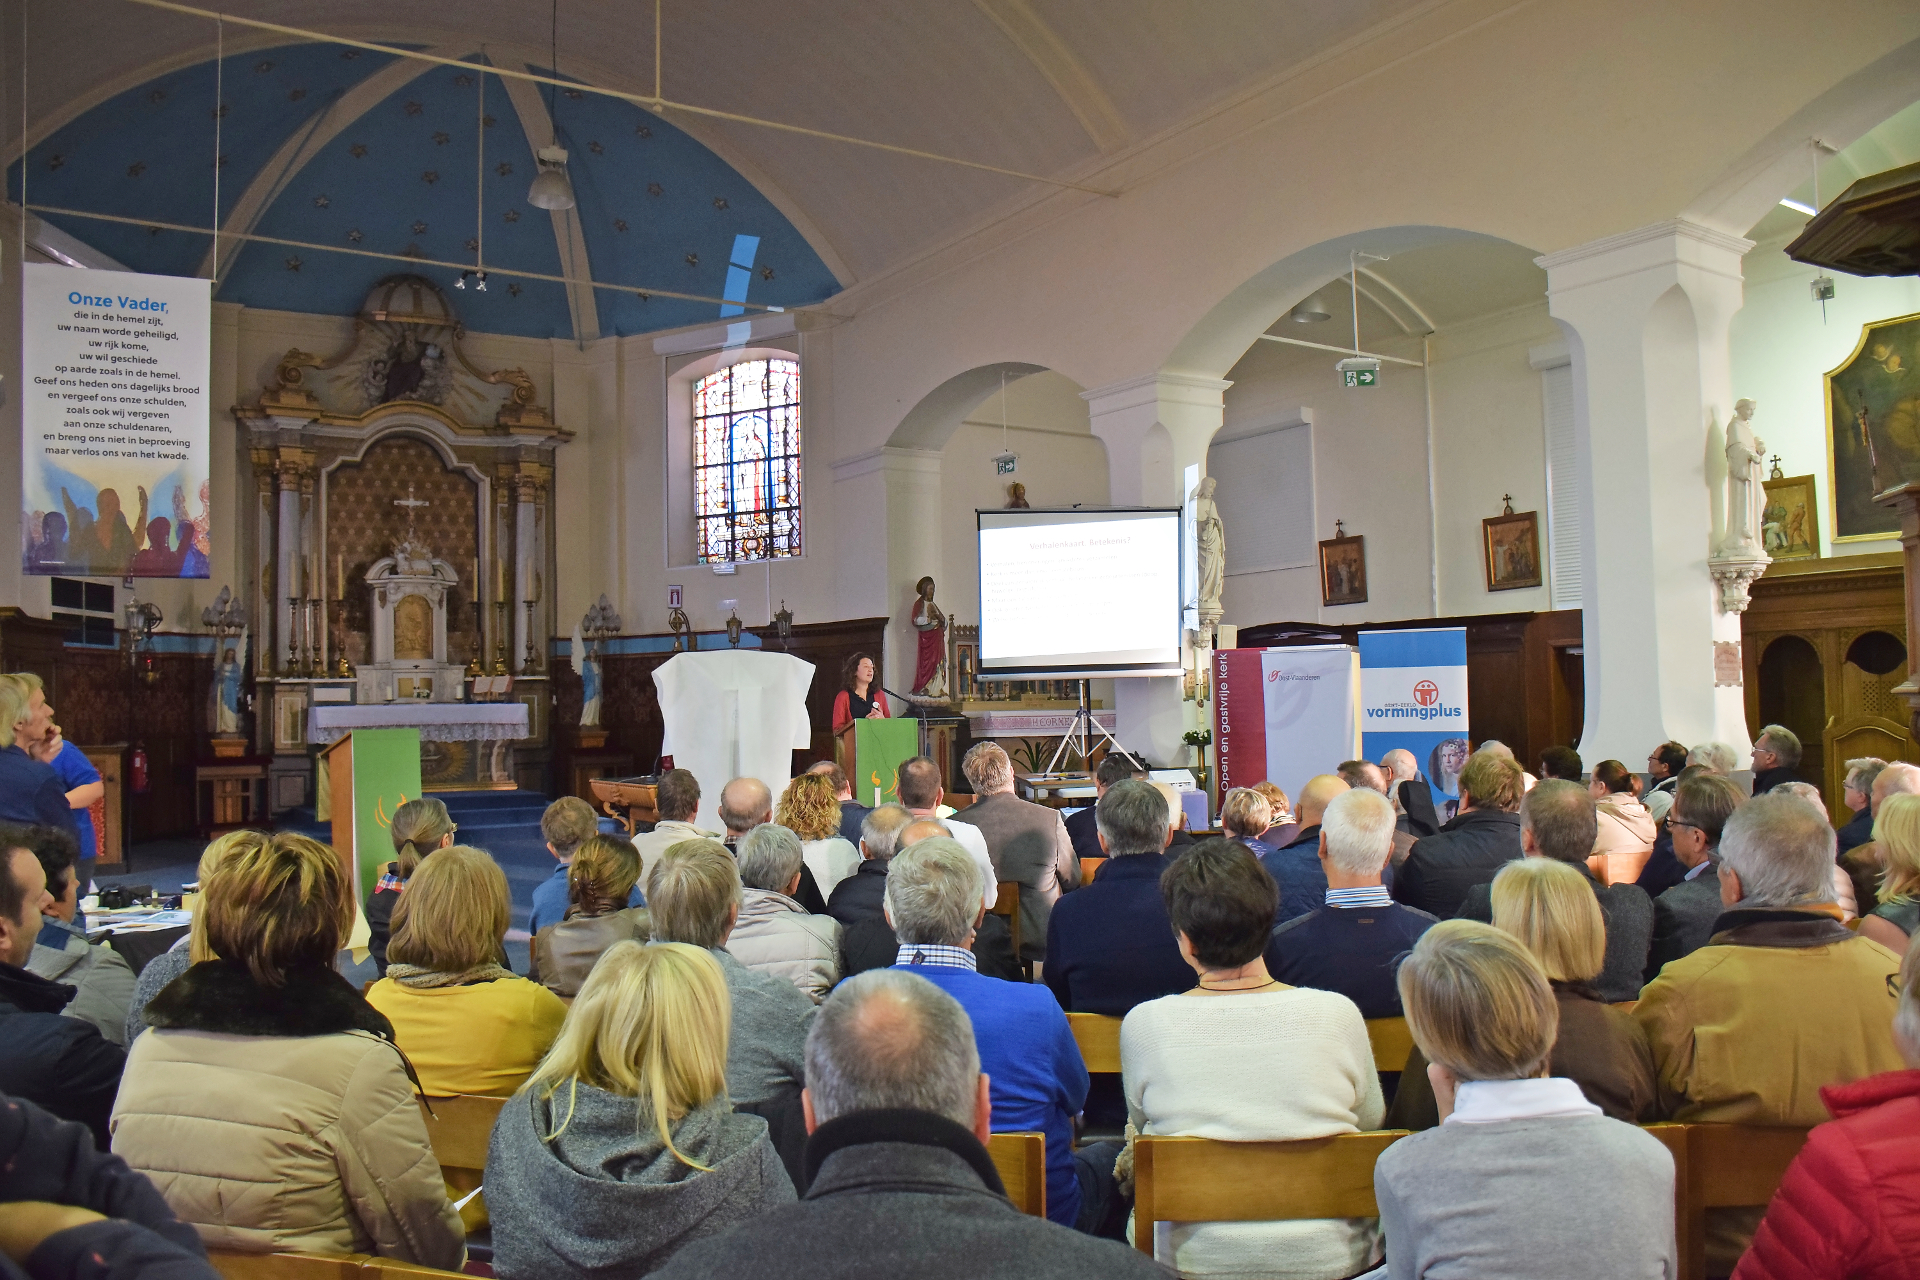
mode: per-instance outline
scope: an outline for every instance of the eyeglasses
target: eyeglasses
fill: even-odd
[[[1675,818],[1669,817],[1667,821],[1668,828],[1675,827],[1685,827],[1699,831],[1704,833],[1706,829],[1698,824],[1696,824]]]

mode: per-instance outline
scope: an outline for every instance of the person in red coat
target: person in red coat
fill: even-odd
[[[876,670],[873,658],[865,652],[855,652],[843,664],[843,688],[835,697],[832,713],[832,731],[836,736],[856,720],[869,717],[884,718],[891,714],[885,690],[875,688]]]
[[[1901,971],[1902,994],[1894,1020],[1894,1037],[1909,1068],[1822,1088],[1821,1097],[1834,1119],[1813,1129],[1804,1148],[1789,1167],[1749,1248],[1734,1270],[1733,1280],[1909,1280],[1920,1275],[1920,938],[1908,949]]]

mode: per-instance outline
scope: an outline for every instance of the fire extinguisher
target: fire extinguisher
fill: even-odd
[[[129,769],[132,791],[137,794],[146,794],[149,790],[149,766],[148,755],[143,744],[136,743],[131,753]]]

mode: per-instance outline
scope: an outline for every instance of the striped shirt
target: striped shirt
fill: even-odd
[[[969,970],[977,970],[977,962],[973,953],[966,948],[935,944],[903,944],[898,949],[895,965],[908,966],[924,965],[963,968]]]
[[[1354,908],[1378,906],[1384,907],[1393,905],[1393,899],[1384,886],[1375,885],[1352,888],[1329,888],[1325,895],[1325,904],[1330,907],[1341,908]]]

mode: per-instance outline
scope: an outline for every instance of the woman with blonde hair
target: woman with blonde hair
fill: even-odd
[[[609,949],[586,980],[557,1041],[524,1087],[508,1102],[493,1132],[486,1169],[486,1189],[494,1226],[494,1269],[505,1280],[640,1275],[657,1268],[688,1243],[715,1235],[796,1198],[793,1185],[769,1140],[765,1120],[733,1111],[725,1086],[732,1004],[719,964],[706,950],[689,944],[622,941]]]
[[[1425,1072],[1439,1103],[1440,1125],[1394,1143],[1375,1162],[1374,1183],[1391,1280],[1437,1275],[1470,1275],[1482,1280],[1526,1280],[1548,1274],[1573,1280],[1676,1276],[1673,1158],[1659,1141],[1633,1125],[1605,1116],[1570,1079],[1551,1077],[1548,1064],[1558,1028],[1557,1003],[1540,960],[1509,933],[1477,922],[1457,919],[1437,923],[1423,935],[1399,969],[1397,980],[1412,1037],[1430,1065]]]
[[[1268,798],[1256,789],[1237,787],[1229,790],[1223,799],[1219,816],[1221,826],[1226,835],[1244,844],[1258,857],[1275,851],[1275,847],[1265,842],[1262,837],[1273,824],[1274,811]]]
[[[530,977],[556,996],[573,997],[579,992],[601,955],[620,940],[647,941],[651,931],[650,912],[644,907],[627,907],[640,873],[641,857],[631,841],[595,834],[580,843],[568,868],[569,905],[562,921],[540,928],[530,947]]]
[[[1898,793],[1885,797],[1873,824],[1872,837],[1886,864],[1877,893],[1877,906],[1860,918],[1858,933],[1904,955],[1914,934],[1920,930],[1920,795]]]
[[[464,1261],[464,1232],[447,1198],[415,1098],[408,1063],[394,1043],[392,1027],[339,973],[334,964],[355,916],[353,889],[335,851],[304,836],[282,832],[236,852],[207,882],[201,906],[210,958],[195,963],[147,1004],[148,1031],[132,1045],[111,1122],[114,1152],[151,1179],[176,1214],[197,1228],[208,1247],[246,1252],[367,1253],[454,1270]]]
[[[187,899],[192,915],[188,934],[176,941],[170,949],[149,961],[137,977],[126,1023],[126,1042],[129,1046],[147,1026],[144,1012],[147,1005],[161,990],[195,963],[216,958],[206,940],[206,916],[201,907],[206,900],[207,886],[215,874],[237,853],[257,849],[269,838],[264,832],[242,829],[218,836],[204,848],[197,867],[198,892]]]
[[[841,811],[832,783],[825,774],[803,774],[790,782],[779,800],[774,822],[795,832],[801,838],[804,864],[811,870],[822,900],[828,899],[840,881],[855,872],[861,860],[858,849],[839,835]]]
[[[1552,1074],[1573,1081],[1589,1101],[1614,1118],[1635,1124],[1656,1118],[1657,1086],[1651,1050],[1644,1031],[1629,1014],[1605,1002],[1591,984],[1605,966],[1605,922],[1592,886],[1576,867],[1547,857],[1530,857],[1505,864],[1491,885],[1493,925],[1518,939],[1538,961],[1550,984],[1557,1008],[1557,1031],[1549,1057]],[[1425,1072],[1427,1061],[1416,1047],[1410,1058],[1388,1119],[1389,1127],[1427,1129],[1441,1122],[1436,1100]]]
[[[419,863],[435,850],[453,846],[457,826],[442,800],[425,797],[400,804],[394,811],[389,830],[398,857],[383,867],[373,893],[367,899],[365,913],[370,936],[369,949],[383,977],[388,967],[387,951],[392,917],[401,896]]]
[[[1270,809],[1270,827],[1260,836],[1263,842],[1277,849],[1291,843],[1298,835],[1299,826],[1294,817],[1290,800],[1286,792],[1278,785],[1270,781],[1261,781],[1250,788],[1267,798]]]
[[[482,850],[455,844],[420,864],[395,910],[387,975],[367,989],[367,1001],[392,1022],[397,1043],[414,1066],[422,1094],[508,1096],[527,1078],[551,1046],[567,1013],[563,1002],[540,984],[515,975],[501,963],[512,903],[505,875],[491,856]]]

